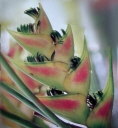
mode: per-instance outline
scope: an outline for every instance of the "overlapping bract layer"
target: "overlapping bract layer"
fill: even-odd
[[[84,43],[85,46],[80,63],[80,64],[76,65],[78,66],[70,72],[68,72],[69,69],[68,64],[58,61],[54,61],[36,62],[18,62],[14,60],[11,60],[15,65],[25,73],[31,77],[44,84],[60,90],[65,91],[69,93],[80,93],[86,95],[89,93],[90,77],[90,65],[89,61],[88,52],[86,47],[86,43]]]

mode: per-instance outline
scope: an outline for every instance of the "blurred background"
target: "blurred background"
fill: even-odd
[[[117,15],[118,9],[118,0],[55,0],[24,0],[0,0],[0,13],[1,33],[1,39],[0,37],[1,45],[1,51],[5,53],[9,52],[9,46],[10,48],[9,42],[11,39],[14,43],[15,42],[11,37],[6,31],[4,27],[14,30],[22,24],[26,24],[31,22],[35,22],[29,16],[24,14],[25,10],[30,8],[31,7],[37,7],[39,2],[40,3],[41,3],[51,23],[54,30],[66,29],[67,25],[67,24],[71,24],[73,30],[74,36],[74,42],[76,46],[75,49],[75,54],[81,55],[82,49],[80,46],[82,46],[84,35],[86,36],[88,48],[90,53],[90,57],[92,66],[91,75],[92,75],[91,80],[91,85],[95,88],[91,88],[91,92],[96,90],[97,89],[103,89],[106,83],[107,76],[108,72],[108,55],[109,49],[111,46],[113,53],[113,65],[114,75],[115,95],[113,113],[112,120],[112,124],[113,128],[118,128],[118,120],[117,122],[118,116],[118,13]]]

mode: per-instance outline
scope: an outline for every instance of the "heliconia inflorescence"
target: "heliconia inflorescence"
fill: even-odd
[[[28,51],[31,55],[27,57],[27,61],[23,62],[12,59],[8,57],[5,57],[7,61],[11,66],[18,76],[28,85],[28,79],[33,84],[30,86],[37,86],[38,83],[49,86],[52,90],[47,91],[47,96],[37,96],[40,101],[52,111],[57,114],[73,122],[83,124],[90,128],[111,128],[111,117],[113,104],[114,90],[113,80],[111,52],[109,58],[109,71],[107,83],[105,89],[102,91],[98,91],[97,96],[92,96],[89,94],[90,90],[91,69],[89,57],[89,53],[87,47],[87,43],[85,37],[84,40],[83,51],[81,57],[77,56],[74,56],[74,46],[73,33],[70,24],[65,32],[62,28],[62,34],[55,30],[53,30],[51,25],[41,5],[37,9],[31,8],[25,11],[25,13],[32,17],[36,21],[32,24],[31,22],[29,25],[22,25],[16,30],[19,32],[16,32],[9,30],[8,31],[21,46]],[[35,88],[29,86],[30,90]],[[33,80],[36,80],[34,85]]]

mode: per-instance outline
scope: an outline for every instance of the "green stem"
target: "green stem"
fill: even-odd
[[[0,61],[1,63],[4,67],[10,76],[14,81],[18,87],[22,90],[27,97],[27,98],[31,100],[33,104],[34,103],[37,107],[37,108],[41,110],[48,118],[52,120],[52,122],[53,122],[59,126],[63,128],[69,128],[66,123],[65,123],[62,121],[56,116],[55,115],[55,114],[50,111],[47,107],[43,105],[39,99],[30,91],[27,87],[19,78],[16,74],[11,68],[7,62],[6,61],[2,54],[0,52]]]
[[[14,122],[15,122],[22,126],[26,128],[42,128],[33,123],[18,116],[8,112],[0,108],[1,115],[13,121]]]
[[[0,87],[2,88],[10,94],[16,98],[20,101],[25,104],[29,107],[35,111],[40,114],[48,120],[46,116],[47,115],[43,115],[45,114],[37,108],[33,103],[23,96],[18,92],[14,89],[12,88],[13,87],[8,84],[4,82],[0,82]]]

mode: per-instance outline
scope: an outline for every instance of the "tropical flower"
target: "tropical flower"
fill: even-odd
[[[25,11],[25,13],[32,17],[35,22],[26,25],[22,25],[16,30],[19,32],[16,32],[9,30],[8,31],[21,46],[28,51],[32,55],[29,55],[25,61],[19,61],[15,59],[12,59],[9,57],[1,54],[1,61],[3,65],[8,71],[11,75],[15,82],[21,88],[20,97],[24,103],[24,98],[26,95],[25,104],[27,102],[34,111],[34,115],[38,116],[64,128],[69,127],[77,127],[68,124],[60,120],[55,114],[60,116],[72,122],[79,124],[85,125],[89,128],[111,128],[111,119],[113,103],[114,93],[113,77],[112,68],[112,61],[111,50],[109,56],[109,70],[107,82],[104,90],[95,92],[93,94],[89,94],[90,90],[91,66],[89,58],[89,52],[88,52],[86,39],[84,37],[84,44],[83,51],[81,56],[74,56],[74,46],[73,33],[70,25],[68,25],[66,31],[62,29],[62,34],[55,30],[53,30],[48,18],[41,5],[39,3],[39,7],[35,8],[31,8]],[[35,97],[33,93],[35,89],[40,86],[44,85],[50,88],[46,92],[46,96],[41,96],[40,93]],[[4,85],[8,87],[8,85],[2,82],[2,89]],[[18,97],[18,93],[16,96],[14,91],[14,96]]]

